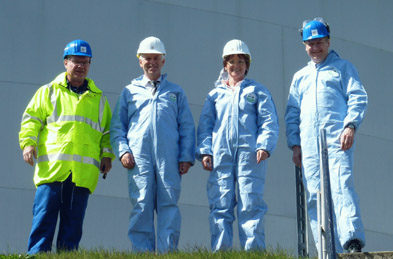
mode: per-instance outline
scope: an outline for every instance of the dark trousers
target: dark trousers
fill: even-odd
[[[35,254],[41,252],[46,252],[51,251],[53,239],[59,214],[60,214],[59,227],[56,246],[58,251],[63,250],[77,250],[82,236],[82,232],[83,222],[89,196],[89,192],[88,188],[76,187],[72,180],[71,173],[66,181],[43,184],[37,187],[34,203],[32,227],[28,244],[28,254]]]

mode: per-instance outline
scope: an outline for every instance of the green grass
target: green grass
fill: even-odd
[[[261,252],[255,251],[251,252],[237,251],[229,251],[213,253],[204,249],[198,249],[188,252],[181,251],[165,254],[141,253],[135,254],[133,253],[103,250],[90,251],[88,250],[82,250],[75,252],[49,253],[45,253],[32,256],[12,254],[6,255],[0,254],[0,259],[28,259],[75,259],[91,259],[95,258],[100,259],[148,259],[152,258],[157,259],[189,259],[187,258],[196,259],[255,259],[280,259],[297,258],[284,252],[286,251],[279,250],[272,252],[267,251]]]

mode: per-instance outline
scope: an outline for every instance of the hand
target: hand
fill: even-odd
[[[256,157],[258,165],[262,160],[268,159],[267,158],[269,157],[269,153],[267,151],[260,149],[258,150],[257,151],[257,155]]]
[[[32,166],[34,165],[34,159],[38,158],[37,157],[37,152],[35,146],[26,146],[23,150],[23,157],[24,161]]]
[[[299,146],[293,146],[292,151],[293,149],[293,158],[292,158],[294,163],[297,167],[301,167],[301,158],[302,160],[301,147]]]
[[[353,129],[348,127],[346,128],[345,128],[340,137],[341,147],[342,150],[345,151],[351,148],[352,146],[354,141],[355,129]]]
[[[108,157],[103,157],[105,158],[102,158],[100,166],[100,172],[104,174],[106,174],[111,170],[112,164],[112,159]]]
[[[201,162],[204,169],[204,170],[208,171],[212,171],[213,167],[212,156],[210,155],[204,155],[202,159],[202,162]]]
[[[132,154],[128,152],[124,154],[121,158],[121,162],[123,166],[124,167],[128,169],[130,169],[134,168],[135,164],[134,158]]]
[[[180,162],[179,165],[179,171],[180,175],[182,175],[186,174],[191,166],[191,163],[189,162]]]

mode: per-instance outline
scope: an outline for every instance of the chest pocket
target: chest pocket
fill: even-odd
[[[177,118],[178,110],[178,96],[176,93],[167,91],[169,92],[160,93],[156,100],[157,104],[157,118],[161,118],[161,116],[163,116],[162,118],[169,118],[173,117],[174,119]]]
[[[258,100],[258,97],[256,93],[252,92],[246,92],[242,94],[239,101],[239,107],[240,111],[243,111],[247,113],[255,113],[256,111],[256,104]]]

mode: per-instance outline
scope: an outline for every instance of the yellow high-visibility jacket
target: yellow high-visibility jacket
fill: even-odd
[[[100,162],[103,157],[114,158],[110,143],[109,132],[111,117],[111,110],[107,100],[100,89],[95,86],[93,80],[86,78],[89,90],[80,95],[73,92],[67,88],[66,71],[58,76],[50,83],[39,88],[28,105],[23,115],[19,137],[20,146],[22,150],[27,146],[36,146],[38,153],[34,177],[35,186],[46,183],[65,181],[72,172],[72,181],[79,187],[88,188],[92,194],[98,182]]]

